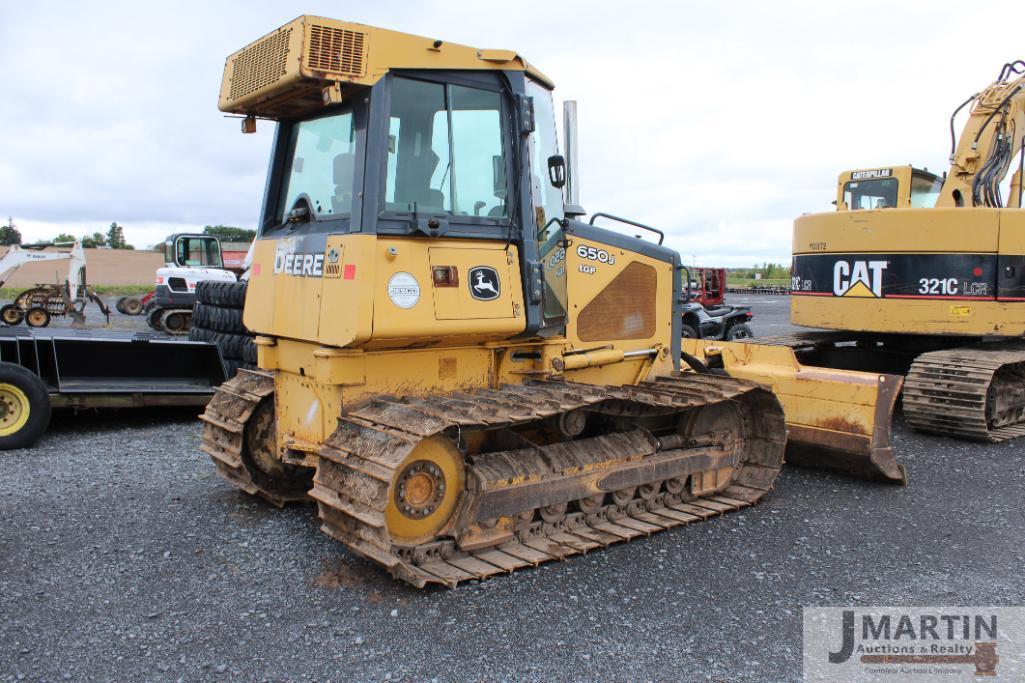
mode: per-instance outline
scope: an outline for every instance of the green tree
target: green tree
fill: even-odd
[[[107,238],[102,232],[96,232],[91,235],[87,235],[82,238],[81,241],[83,248],[95,248],[107,246]]]
[[[257,235],[255,230],[231,226],[218,225],[212,226],[204,226],[204,233],[210,235],[214,236],[225,242],[250,242],[254,240]]]
[[[21,243],[22,238],[13,221],[13,217],[9,217],[7,225],[0,227],[0,245],[7,246],[19,244]]]
[[[124,235],[123,227],[119,225],[115,222],[111,223],[106,235],[108,245],[113,249],[123,249],[127,245]]]
[[[53,242],[74,242],[77,238],[69,234],[65,233],[61,233],[52,239]]]

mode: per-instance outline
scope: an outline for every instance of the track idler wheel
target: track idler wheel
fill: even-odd
[[[160,318],[160,327],[165,331],[173,335],[182,335],[187,334],[191,325],[191,311],[173,309],[164,312]]]
[[[449,440],[441,436],[434,436],[419,442],[395,470],[388,492],[385,520],[390,538],[402,544],[414,544],[435,539],[451,520],[465,483],[465,468],[463,456]]]
[[[292,499],[303,496],[312,486],[313,469],[283,463],[276,453],[276,422],[273,396],[261,401],[246,424],[241,458],[244,466],[252,480],[259,488],[274,497]]]

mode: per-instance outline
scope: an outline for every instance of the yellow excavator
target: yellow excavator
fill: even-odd
[[[593,225],[562,194],[574,170],[557,148],[551,81],[514,51],[481,49],[320,17],[302,16],[228,57],[218,106],[240,117],[244,133],[266,118],[278,122],[245,304],[244,325],[257,334],[258,367],[222,384],[204,412],[202,448],[232,485],[280,505],[293,501],[315,501],[325,533],[414,586],[458,583],[569,556],[745,507],[761,499],[772,486],[782,464],[786,434],[783,410],[771,391],[712,371],[695,359],[681,372],[682,265],[678,254],[658,243]]]
[[[833,465],[904,482],[905,474],[888,447],[891,412],[901,384],[904,417],[915,429],[967,439],[994,442],[1025,434],[1025,216],[1022,206],[1022,173],[1025,156],[1025,61],[1006,63],[993,83],[961,104],[951,117],[950,169],[941,177],[910,165],[852,170],[839,175],[835,212],[805,215],[795,221],[793,239],[791,323],[830,332],[807,332],[740,345],[684,340],[684,349],[713,366],[774,387],[786,407],[791,442],[787,460],[802,460],[817,443],[830,442]],[[967,107],[969,112],[959,139],[954,136],[956,116]],[[1002,184],[1013,166],[1013,171],[1005,203]],[[849,393],[833,380],[843,377],[851,383]],[[878,392],[861,392],[875,382]],[[824,382],[819,373],[832,373]]]

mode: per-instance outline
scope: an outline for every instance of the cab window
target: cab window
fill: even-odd
[[[355,151],[353,117],[351,112],[345,111],[299,122],[291,127],[286,162],[286,176],[282,189],[278,220],[283,222],[300,197],[305,196],[308,200],[315,219],[346,217],[351,216],[354,182]]]
[[[930,174],[926,175],[916,173],[912,175],[910,203],[911,207],[920,208],[930,208],[934,207],[939,196],[943,184],[941,179]]]
[[[898,182],[896,178],[879,179],[854,181],[848,181],[844,186],[844,203],[849,210],[892,208],[897,207]]]
[[[192,237],[179,237],[176,242],[175,262],[180,266],[195,266],[218,267],[222,266],[220,250],[217,242],[214,238]]]
[[[498,219],[507,217],[506,162],[503,142],[500,93],[452,84],[443,84],[396,77],[392,81],[384,207],[385,212],[469,216]]]

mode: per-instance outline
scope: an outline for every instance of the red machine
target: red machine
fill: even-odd
[[[707,308],[713,307],[723,304],[726,285],[726,268],[715,268],[695,267],[690,269],[692,302],[700,303]]]

